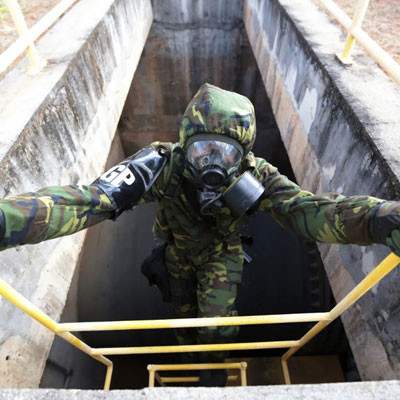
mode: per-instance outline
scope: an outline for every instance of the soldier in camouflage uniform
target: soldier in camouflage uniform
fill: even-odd
[[[247,217],[248,211],[238,215],[221,199],[220,194],[229,190],[245,172],[250,172],[262,188],[261,194],[249,209],[265,212],[281,225],[309,240],[332,243],[367,245],[377,243],[386,244],[400,255],[400,203],[367,196],[347,196],[332,193],[316,195],[304,190],[284,176],[265,160],[254,156],[251,151],[256,134],[254,109],[250,101],[237,93],[229,92],[205,83],[187,106],[180,128],[180,142],[175,144],[155,142],[148,148],[156,151],[168,160],[153,177],[151,184],[146,183],[140,195],[124,192],[135,179],[128,175],[123,188],[112,185],[113,176],[121,171],[132,171],[133,156],[105,174],[91,185],[55,187],[48,187],[36,192],[10,197],[0,202],[0,244],[2,249],[24,244],[34,243],[73,233],[110,218],[116,218],[124,211],[144,202],[156,201],[158,205],[154,229],[155,234],[167,243],[165,257],[174,308],[178,317],[207,317],[236,315],[235,304],[237,285],[241,282],[243,263],[243,251],[239,235],[239,227]],[[209,163],[208,158],[215,150],[211,149],[197,159],[190,152],[193,147],[209,139],[214,143],[221,139],[227,160],[237,154],[231,148],[240,150],[239,162],[230,161],[231,170],[223,172],[227,178],[215,192],[219,194],[210,200],[203,192],[199,162]],[[178,337],[180,344],[227,342],[235,339],[237,327],[200,328],[197,332],[181,330]],[[200,192],[206,196],[205,200],[198,196]],[[216,353],[216,360],[224,355]],[[206,206],[215,207],[211,212]]]

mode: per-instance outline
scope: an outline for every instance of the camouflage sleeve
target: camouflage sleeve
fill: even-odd
[[[265,187],[265,192],[259,206],[259,210],[265,211],[280,224],[305,238],[321,242],[332,243],[367,245],[377,243],[385,244],[386,239],[392,230],[400,226],[400,202],[386,201],[369,196],[346,196],[335,193],[327,193],[319,195],[303,190],[296,184],[278,172],[276,168],[261,159],[257,159],[255,171]],[[392,216],[392,224],[388,218],[388,215]]]
[[[10,197],[0,201],[0,209],[3,215],[4,223],[3,239],[0,236],[0,250],[19,245],[37,243],[45,240],[67,235],[74,233],[114,216],[114,209],[109,199],[101,190],[94,186],[84,186],[71,185],[69,186],[61,186],[47,187],[35,192]]]

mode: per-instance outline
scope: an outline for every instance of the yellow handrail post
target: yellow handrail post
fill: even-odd
[[[345,311],[367,292],[377,283],[391,271],[400,264],[400,257],[392,253],[391,253],[349,293],[329,312],[331,319],[330,321],[322,321],[318,323],[312,328],[300,339],[298,344],[289,349],[282,357],[282,364],[285,374],[285,368],[284,364],[287,360],[321,331]],[[290,384],[290,379],[288,370],[286,364],[286,371],[285,380],[287,384]]]
[[[32,39],[23,14],[20,8],[19,4],[17,0],[4,0],[7,7],[10,13],[15,24],[17,30],[21,38],[25,39],[26,47],[26,51],[31,64],[30,71],[33,72],[38,72],[43,68],[46,63],[45,61],[41,59],[34,43]]]
[[[154,387],[155,374],[155,370],[153,366],[151,364],[147,366],[147,368],[149,372],[149,387]]]
[[[351,54],[353,49],[356,42],[356,38],[352,34],[352,32],[361,27],[363,21],[367,11],[370,0],[358,0],[354,12],[353,22],[350,28],[346,41],[345,46],[341,55],[338,55],[339,60],[344,64],[351,64],[352,62]]]
[[[114,363],[110,362],[110,365],[107,365],[107,369],[105,381],[104,386],[104,390],[107,391],[110,389],[110,385],[113,371],[113,364]]]
[[[245,362],[241,362],[240,365],[241,382],[241,386],[247,386],[247,375],[246,377],[247,363]]]
[[[289,371],[288,367],[287,360],[285,360],[282,356],[281,363],[283,372],[285,383],[286,384],[288,385],[291,384],[290,374]]]
[[[360,27],[352,28],[353,20],[332,0],[316,0],[348,33],[350,33],[367,52],[373,60],[377,62],[388,74],[396,83],[400,85],[400,65],[375,41]],[[338,55],[339,60],[343,55]]]

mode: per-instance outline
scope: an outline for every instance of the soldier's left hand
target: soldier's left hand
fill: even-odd
[[[400,256],[400,227],[398,228],[393,230],[386,240],[386,243],[397,256]]]

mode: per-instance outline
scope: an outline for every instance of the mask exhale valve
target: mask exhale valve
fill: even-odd
[[[236,217],[239,217],[257,204],[265,189],[258,179],[253,176],[249,171],[247,171],[234,180],[221,197],[222,200],[231,211],[232,215]]]
[[[199,179],[200,183],[203,187],[207,189],[214,190],[218,189],[223,186],[226,180],[226,176],[222,170],[218,167],[214,167],[210,168],[207,168],[200,173]]]

